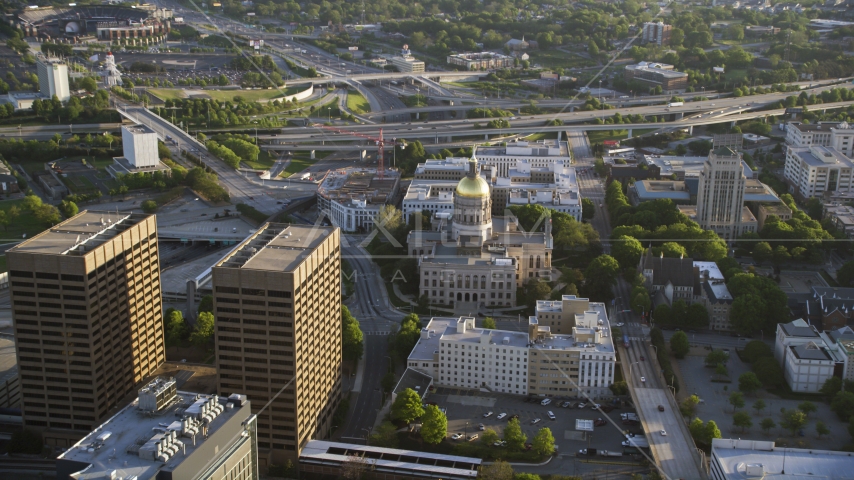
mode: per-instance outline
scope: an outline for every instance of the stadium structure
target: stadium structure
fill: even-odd
[[[29,8],[17,14],[16,19],[18,26],[29,36],[60,43],[76,43],[94,39],[120,45],[145,45],[159,42],[167,35],[171,27],[172,10],[160,8],[151,5],[143,5],[132,8],[121,6],[97,5],[91,6],[57,7]]]

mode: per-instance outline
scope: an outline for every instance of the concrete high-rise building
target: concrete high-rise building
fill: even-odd
[[[327,437],[332,427],[332,415],[341,399],[341,356],[340,229],[334,228],[267,223],[241,243],[227,256],[213,267],[212,276],[216,322],[217,366],[217,388],[222,394],[235,391],[244,392],[259,410],[281,391],[266,411],[258,417],[258,440],[263,462],[295,461],[308,440]]]
[[[68,67],[65,62],[57,59],[51,59],[42,57],[37,60],[37,72],[39,80],[40,93],[49,99],[56,95],[59,100],[65,102],[71,97],[68,76]]]
[[[123,151],[124,155],[132,166],[139,168],[156,166],[160,163],[158,149],[158,140],[157,133],[149,127],[145,125],[121,126]]]
[[[669,45],[671,34],[672,26],[661,22],[648,22],[644,24],[642,34],[642,43],[654,43],[658,45]]]
[[[741,155],[734,149],[729,147],[718,147],[711,151],[700,174],[697,198],[696,220],[702,228],[714,231],[724,239],[734,239],[740,235],[744,207],[743,202],[746,178],[743,171]]]
[[[176,391],[175,380],[158,378],[141,389],[137,398],[58,457],[56,463],[56,478],[62,480],[76,480],[102,478],[177,480],[186,479],[225,480],[255,480],[260,477],[257,451],[256,422],[251,413],[251,404],[244,395],[234,394],[227,397]]]
[[[799,199],[807,199],[811,197],[821,197],[838,192],[843,193],[850,193],[854,188],[854,162],[834,148],[825,146],[812,145],[799,147],[788,146],[786,153],[786,162],[784,168],[784,176],[790,187],[790,191]]]
[[[24,426],[41,430],[47,445],[68,446],[67,439],[79,439],[80,431],[88,432],[109,417],[109,410],[147,376],[153,373],[165,360],[159,260],[155,215],[85,211],[7,250],[14,325],[23,402]]]

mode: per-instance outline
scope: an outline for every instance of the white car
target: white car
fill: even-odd
[[[577,408],[580,409],[582,409],[586,407],[586,403],[580,403]]]
[[[617,327],[621,327],[624,326],[624,323],[622,322],[616,324]]]
[[[532,420],[531,423],[533,425],[538,423],[542,421],[541,420],[540,418],[536,418]]]
[[[485,431],[485,425],[482,423],[481,422],[478,426],[479,430],[481,431]]]
[[[645,383],[645,377],[641,376],[643,377],[640,378],[642,383]]]
[[[602,406],[599,404],[594,404],[591,406],[591,410],[597,410]]]
[[[499,421],[500,420],[504,419],[507,415],[506,413],[501,413],[496,417]]]
[[[543,400],[542,399],[541,404],[542,406],[546,406],[550,404],[552,400],[549,398],[547,398]]]
[[[663,436],[667,436],[667,432],[665,430],[661,430],[660,433]]]
[[[451,436],[452,440],[459,440],[463,438],[464,436],[464,434],[460,433],[456,433]]]
[[[483,414],[484,419],[485,418],[487,418],[493,415],[494,412],[490,411]]]
[[[547,414],[551,421],[552,420],[556,420],[556,416],[555,415],[552,411],[548,411]]]

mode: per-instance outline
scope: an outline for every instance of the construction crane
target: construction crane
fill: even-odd
[[[378,166],[377,170],[379,179],[384,180],[384,163],[383,159],[385,143],[383,136],[383,132],[382,127],[379,131],[379,136],[375,137],[356,132],[341,129],[334,127],[321,124],[314,124],[311,126],[327,130],[334,131],[334,132],[351,135],[374,141],[378,147],[378,155],[377,153]]]

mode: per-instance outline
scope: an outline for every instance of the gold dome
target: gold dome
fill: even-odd
[[[469,198],[476,198],[489,197],[490,193],[488,183],[480,176],[475,177],[465,176],[458,184],[456,188],[456,195]]]

